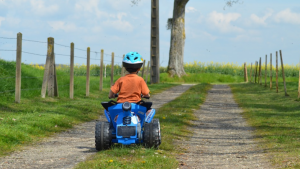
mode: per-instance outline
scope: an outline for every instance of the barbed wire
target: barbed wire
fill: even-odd
[[[69,46],[56,43],[53,43],[59,46],[61,46],[69,48],[71,47]]]
[[[45,55],[39,54],[28,52],[22,51],[22,53],[32,54],[33,55],[44,56],[48,56],[44,54]]]
[[[15,78],[15,76],[10,76],[12,77],[1,77],[0,79],[4,79]]]
[[[8,90],[6,91],[0,91],[0,95],[2,93],[4,93],[14,92],[16,90]]]
[[[17,50],[9,49],[0,49],[0,51],[15,51]]]
[[[0,37],[2,39],[17,39],[17,38],[5,37]]]
[[[29,89],[21,89],[22,91],[35,90],[41,90],[43,88],[33,88]]]
[[[46,42],[38,41],[34,40],[22,39],[24,41],[34,42],[39,43],[48,43]]]
[[[30,79],[43,78],[43,77],[39,76],[41,77],[30,77],[26,76],[28,77],[24,76],[26,77],[23,76],[20,78],[25,79]],[[8,79],[17,78],[15,76],[12,76],[8,77],[1,77],[0,79]]]

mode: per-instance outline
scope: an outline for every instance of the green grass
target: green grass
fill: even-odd
[[[188,74],[179,78],[178,76],[172,77],[168,77],[170,76],[166,73],[161,73],[160,76],[160,80],[161,82],[184,83],[235,83],[242,82],[244,81],[244,77],[240,76],[224,75],[216,73],[186,73]]]
[[[104,87],[103,91],[99,91],[99,77],[91,77],[90,84],[90,97],[85,97],[85,77],[79,76],[75,76],[74,99],[69,99],[69,74],[61,71],[57,71],[57,75],[59,94],[59,98],[51,98],[47,97],[44,99],[40,98],[42,82],[43,71],[28,65],[22,65],[22,85],[22,89],[21,104],[14,103],[14,92],[0,93],[0,156],[6,155],[11,152],[16,150],[25,145],[32,144],[40,140],[45,137],[50,136],[54,133],[68,129],[77,124],[95,119],[98,119],[99,115],[103,114],[103,109],[100,103],[108,100],[108,95],[110,83],[110,78],[104,79]],[[6,78],[8,77],[15,76],[15,62],[6,62],[0,59],[0,79],[0,91],[14,90],[15,78]],[[148,85],[152,94],[162,91],[176,85],[174,84],[166,84],[162,84],[152,85]],[[115,80],[119,77],[116,75]]]
[[[271,160],[274,164],[284,168],[300,168],[300,116],[300,103],[298,98],[297,100],[297,91],[298,85],[297,78],[287,78],[287,93],[291,96],[286,97],[284,93],[283,83],[279,82],[279,93],[276,93],[274,82],[272,91],[269,87],[263,87],[265,86],[251,83],[237,84],[232,84],[230,85],[233,91],[235,99],[244,110],[244,114],[250,125],[254,127],[259,142],[261,142],[261,148],[265,150],[270,156]]]
[[[176,155],[184,150],[174,144],[174,140],[186,140],[192,133],[186,129],[187,127],[192,125],[190,120],[196,120],[192,110],[199,109],[199,105],[203,103],[208,90],[210,89],[211,85],[207,84],[200,84],[192,87],[178,98],[166,104],[157,111],[155,118],[159,118],[161,126],[162,142],[158,150],[152,149],[148,149],[138,145],[124,146],[116,144],[109,150],[99,152],[91,157],[86,161],[79,164],[76,168],[79,169],[106,168],[120,168],[124,169],[129,168],[162,168],[171,169],[178,168],[178,162],[176,159]]]

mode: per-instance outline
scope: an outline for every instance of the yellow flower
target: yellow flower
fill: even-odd
[[[166,117],[163,117],[163,119],[166,119]]]
[[[145,163],[145,161],[142,161],[142,163]]]
[[[112,160],[107,161],[110,163],[111,163],[114,161]]]

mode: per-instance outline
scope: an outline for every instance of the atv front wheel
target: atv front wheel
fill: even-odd
[[[97,122],[95,128],[95,144],[96,150],[100,151],[101,150],[109,149],[111,147],[112,139],[112,134],[110,128],[110,123],[108,122]]]
[[[144,142],[146,147],[151,147],[158,148],[158,147],[161,143],[160,125],[159,120],[160,119],[153,119],[151,123],[145,123],[144,126]]]

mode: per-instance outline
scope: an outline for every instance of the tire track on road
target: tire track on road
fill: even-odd
[[[25,147],[23,151],[15,152],[8,156],[0,158],[0,169],[42,169],[61,168],[68,169],[72,168],[77,164],[82,161],[83,161],[89,156],[96,153],[95,144],[95,138],[94,134],[96,120],[94,121],[88,122],[78,125],[71,129],[46,139],[40,143],[37,143],[36,145]],[[149,100],[153,102],[152,108],[158,109],[164,104],[173,100],[189,89],[193,85],[179,85],[152,96]],[[100,116],[101,120],[106,120],[104,116]]]
[[[206,100],[202,105],[200,109],[195,111],[195,114],[199,120],[193,122],[194,126],[190,129],[194,134],[187,142],[181,143],[181,147],[188,149],[185,154],[178,157],[180,161],[182,169],[190,169],[194,168],[201,169],[214,169],[218,168],[223,169],[244,169],[248,168],[263,169],[272,168],[262,149],[258,149],[258,142],[254,141],[253,128],[249,126],[241,115],[242,110],[234,100],[230,87],[227,85],[214,85],[212,89],[208,93]]]

